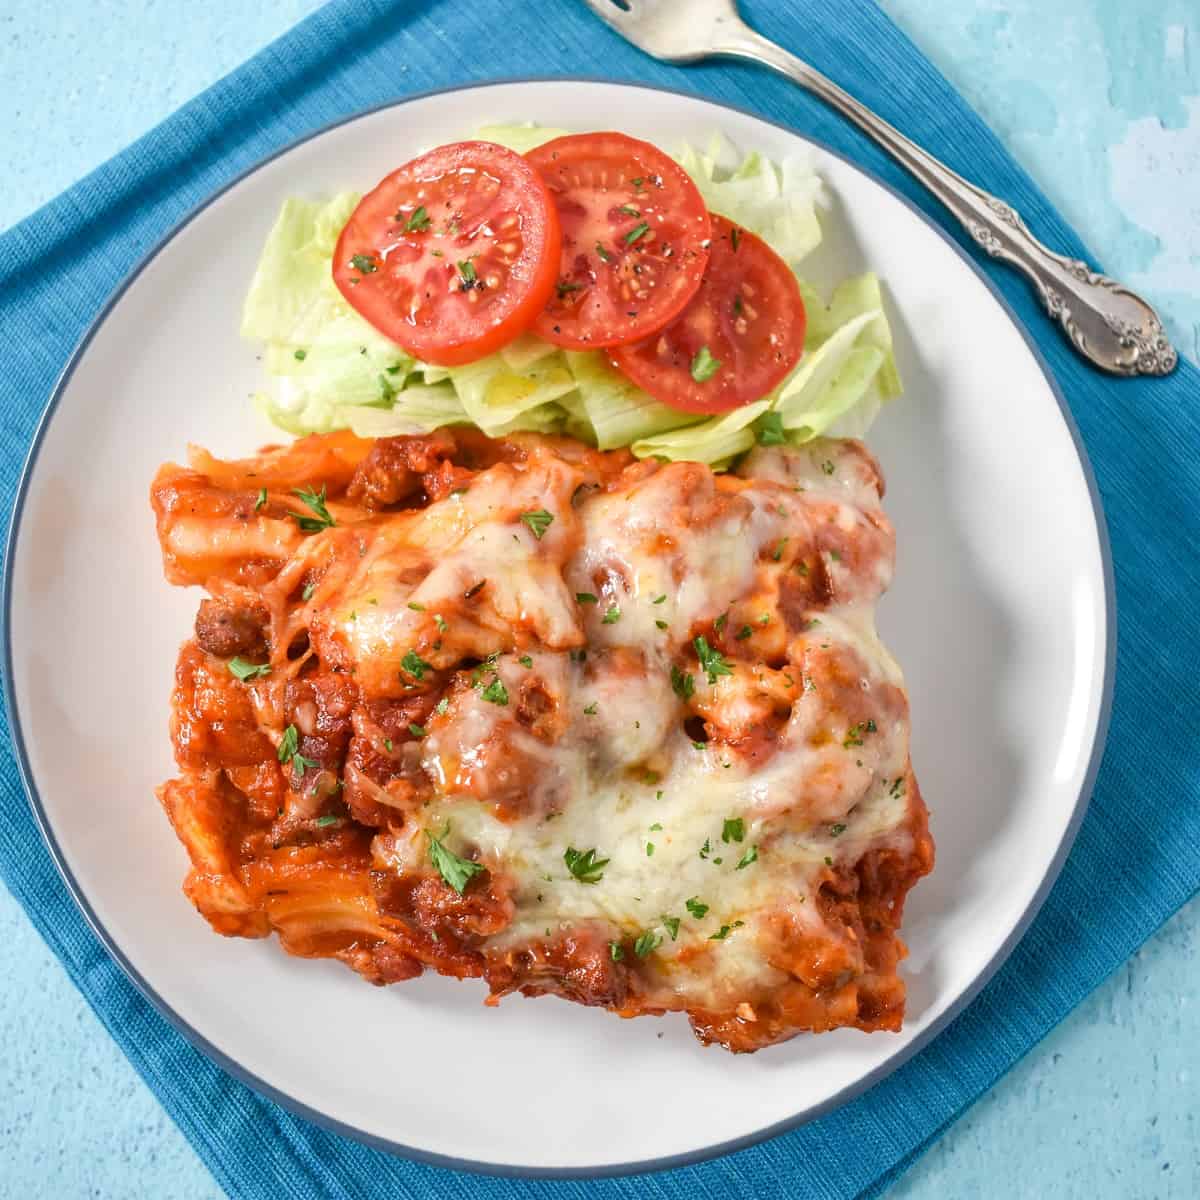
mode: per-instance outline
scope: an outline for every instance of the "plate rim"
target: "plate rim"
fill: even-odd
[[[1087,811],[1108,738],[1115,685],[1117,625],[1115,578],[1106,516],[1088,453],[1058,380],[1037,342],[983,266],[942,226],[878,173],[820,139],[748,108],[686,89],[628,79],[581,75],[543,75],[493,78],[415,92],[357,110],[312,129],[252,162],[185,212],[123,276],[88,323],[55,382],[35,430],[20,473],[4,547],[0,621],[4,702],[9,721],[15,762],[36,825],[67,891],[107,954],[162,1018],[215,1065],[262,1097],[320,1127],[378,1150],[429,1166],[495,1177],[542,1179],[611,1178],[663,1171],[710,1161],[777,1137],[843,1107],[901,1068],[937,1038],[969,1006],[1003,966],[1040,911],[1057,880]],[[270,163],[305,144],[360,119],[416,101],[499,86],[566,84],[634,88],[706,103],[769,124],[822,150],[880,186],[944,242],[985,287],[1024,341],[1057,404],[1083,474],[1099,544],[1105,615],[1104,666],[1099,711],[1087,765],[1068,823],[1044,877],[1010,933],[959,996],[930,1025],[886,1061],[826,1099],[755,1132],[680,1154],[596,1167],[537,1167],[466,1159],[417,1148],[359,1129],[286,1094],[223,1052],[172,1009],[137,970],[101,922],[68,865],[45,810],[30,763],[14,688],[12,639],[13,567],[27,497],[42,444],[68,385],[101,327],[144,271],[179,234],[225,194]]]

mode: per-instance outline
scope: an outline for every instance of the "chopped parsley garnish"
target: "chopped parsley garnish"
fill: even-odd
[[[660,919],[670,935],[672,941],[676,940],[681,922],[680,918],[666,915],[662,915]]]
[[[604,263],[611,262],[612,257],[598,240],[595,244],[595,249],[597,254]]]
[[[291,489],[316,516],[309,516],[293,512],[291,515],[297,520],[299,527],[303,532],[317,532],[325,528],[334,526],[336,522],[329,512],[326,505],[327,488],[323,485],[319,494],[308,488]]]
[[[904,777],[897,777],[889,789],[889,794],[893,799],[903,795],[906,786]]]
[[[693,897],[685,900],[685,906],[690,914],[697,920],[701,919],[709,912],[709,906],[701,901],[696,897]]]
[[[625,244],[630,247],[650,232],[650,228],[649,224],[645,222],[641,222],[625,236]]]
[[[634,951],[638,958],[644,958],[660,945],[662,941],[661,935],[659,935],[652,930],[647,930],[640,935],[634,945]]]
[[[602,624],[614,624],[620,619],[621,613],[620,607],[614,604],[609,606],[602,619]]]
[[[723,924],[717,932],[710,936],[708,940],[724,940],[732,930],[742,926],[745,922],[738,920],[730,924]]]
[[[776,545],[772,553],[772,560],[776,562],[781,561],[789,539],[784,536]]]
[[[731,249],[735,252],[737,252],[742,234],[742,232],[738,226],[732,226],[730,234]]]
[[[457,269],[461,277],[464,287],[468,288],[475,285],[477,281],[477,276],[475,268],[470,259],[456,263]]]
[[[421,612],[425,611],[425,606],[418,602],[411,601],[407,603],[407,608],[414,611]]]
[[[618,962],[624,959],[624,950],[621,944],[616,941],[610,941],[609,946],[611,961]]]
[[[563,300],[571,293],[580,290],[581,285],[565,280],[559,280],[556,285],[556,291],[558,299]]]
[[[824,862],[826,866],[833,866],[833,861],[830,856],[824,856]]]
[[[290,762],[298,750],[299,734],[295,725],[289,724],[282,735],[277,751],[278,760],[282,765]]]
[[[745,640],[752,636],[753,630],[749,625],[743,625],[742,627],[736,635],[736,640]]]
[[[470,880],[485,869],[481,864],[459,857],[445,847],[441,839],[426,830],[426,834],[429,841],[430,857],[433,865],[445,883],[461,896]],[[442,835],[443,839],[449,833],[449,823]]]
[[[350,260],[350,265],[364,275],[376,272],[378,269],[378,265],[371,254],[354,254]]]
[[[448,624],[440,614],[434,614],[434,619],[435,625],[440,633],[445,633],[448,627]]]
[[[392,752],[394,747],[394,741],[390,738],[384,739],[384,747],[387,752],[390,753]]]
[[[835,468],[833,462],[829,460],[825,460],[822,464],[821,468],[824,474],[831,476],[835,473]]]
[[[404,232],[420,232],[426,230],[431,223],[424,204],[416,208],[406,221],[404,227]]]
[[[432,665],[420,658],[414,650],[409,650],[401,660],[401,668],[418,681],[422,680],[426,671],[432,669]]]
[[[740,818],[728,818],[723,821],[722,841],[726,843],[734,842],[741,843],[744,839],[745,831],[744,820]]]
[[[302,348],[297,348],[294,352],[293,356],[296,361],[303,362],[307,356],[307,351]]]
[[[530,655],[523,655],[518,660],[521,665],[527,668],[532,668],[533,661]]]
[[[669,623],[658,618],[655,622],[657,628],[661,630],[667,630],[669,627]]]
[[[694,639],[693,644],[702,667],[705,672],[710,685],[715,685],[717,680],[721,676],[733,676],[733,671],[720,652],[710,646],[707,640],[703,636],[699,636]]]
[[[310,600],[315,590],[316,586],[315,582],[307,583],[302,591],[302,599],[306,601]]]
[[[728,620],[728,612],[724,612],[718,617],[714,623],[714,628],[715,632],[720,633],[724,630]]]
[[[694,693],[694,678],[692,674],[682,672],[677,666],[673,664],[670,671],[671,684],[674,692],[685,701],[691,698]]]
[[[448,711],[449,703],[448,697],[443,696],[434,709],[435,715],[443,715]]]
[[[664,593],[654,598],[651,602],[655,605],[660,605],[666,601],[667,595]]]
[[[316,760],[310,759],[297,752],[291,757],[291,764],[293,772],[293,784],[297,786],[307,768],[314,767],[319,767],[320,763]]]
[[[761,626],[767,626],[770,622],[771,618],[769,613],[761,613],[757,619],[757,623]]]
[[[266,504],[268,500],[268,490],[264,487],[259,490],[254,507],[254,512],[259,512]]]
[[[595,594],[587,592],[580,592],[575,594],[577,602],[581,604],[598,604],[598,598]]]
[[[527,525],[537,540],[541,540],[549,526],[554,521],[554,515],[543,509],[535,511],[520,514],[520,520]]]
[[[857,723],[848,729],[842,746],[848,749],[854,746],[863,746],[863,734],[877,732],[876,724],[873,719],[863,723]]]
[[[843,823],[836,823],[838,824],[831,825],[829,831],[831,836],[836,837],[841,835],[845,830],[847,826]]]
[[[642,190],[644,183],[644,177],[635,177],[630,180],[631,184],[635,190],[639,192]]]
[[[598,711],[598,702],[592,702],[583,709],[584,715],[596,715]]]
[[[499,706],[507,706],[509,697],[506,687],[500,678],[496,677],[481,693],[482,699]]]
[[[336,815],[325,814],[317,819],[316,824],[320,827],[328,827],[337,823],[339,819]]]
[[[625,215],[636,217],[641,217],[641,211],[629,205],[623,205],[619,207],[618,211]]]
[[[259,664],[254,664],[247,661],[237,655],[228,661],[227,665],[230,673],[243,682],[270,674],[271,668],[269,663]]]
[[[706,839],[698,854],[702,860],[707,860],[711,853],[711,847],[710,840]]]
[[[758,853],[756,845],[751,845],[745,852],[736,865],[736,869],[740,870],[757,861]]]
[[[654,843],[646,843],[646,857],[652,857],[654,853],[655,848]]]
[[[759,419],[757,431],[757,439],[760,445],[780,445],[785,444],[786,440],[783,427],[782,415],[775,411],[768,411]]]
[[[649,827],[651,831],[660,831],[664,828],[661,824],[656,822]],[[656,798],[661,799],[663,794],[659,792]]]
[[[568,847],[563,856],[564,862],[573,877],[584,884],[596,884],[603,878],[603,868],[609,863],[609,859],[597,859],[595,847],[584,852]]]
[[[689,373],[695,382],[704,383],[711,379],[721,367],[721,362],[713,357],[707,345],[701,347],[692,360]]]
[[[419,739],[424,738],[427,734],[427,729],[423,726],[414,722],[409,724],[408,728],[413,737]]]

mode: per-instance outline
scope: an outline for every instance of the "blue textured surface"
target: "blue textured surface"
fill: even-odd
[[[964,4],[950,17],[942,0],[892,0],[886,5],[1013,149],[1116,274],[1141,287],[1167,309],[1178,341],[1196,356],[1200,317],[1196,299],[1200,106],[1197,60],[1200,19],[1170,2],[1129,16],[1142,5],[1080,0],[1050,6],[1017,2]],[[895,1190],[905,1196],[990,1194],[1195,1196],[1200,1190],[1194,1121],[1200,1021],[1187,1005],[1198,961],[1194,905],[1005,1080]],[[230,0],[181,13],[146,1],[93,8],[74,3],[0,19],[3,147],[9,183],[0,199],[0,226],[16,219],[124,144],[315,5],[292,2],[247,19]],[[209,1196],[218,1190],[88,1011],[8,897],[0,907],[0,1095],[0,1145],[4,1162],[0,1188],[13,1197],[107,1195]],[[1033,1184],[1014,1183],[1013,1164],[1020,1162]]]

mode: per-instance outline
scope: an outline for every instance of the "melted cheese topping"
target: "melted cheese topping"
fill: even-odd
[[[874,632],[874,601],[891,576],[891,536],[860,458],[828,442],[817,455],[756,451],[736,478],[720,479],[699,464],[673,464],[619,489],[570,500],[572,480],[546,480],[513,496],[488,483],[483,506],[447,501],[406,522],[446,549],[424,579],[407,591],[370,582],[381,568],[396,578],[394,546],[370,549],[340,603],[357,609],[357,624],[340,626],[362,680],[375,678],[380,662],[394,672],[405,650],[419,643],[409,599],[436,610],[486,577],[496,618],[536,634],[537,651],[503,653],[432,720],[421,762],[436,791],[421,815],[421,829],[443,831],[447,847],[515,880],[513,922],[488,943],[496,952],[555,937],[582,922],[602,922],[622,956],[637,945],[657,1004],[729,1004],[783,978],[760,947],[764,920],[785,912],[793,927],[823,932],[814,893],[831,866],[885,845],[906,852],[908,726],[901,674]],[[798,575],[794,551],[818,554],[835,596],[801,630],[781,607],[781,579]],[[747,652],[711,681],[692,651],[697,630],[715,626]],[[517,697],[534,682],[560,719],[552,737],[540,736],[522,723]],[[425,840],[416,829],[387,843],[385,860],[401,872],[425,868]],[[551,509],[552,493],[558,546],[545,545],[512,519],[514,505]],[[563,859],[568,850],[589,851],[605,863],[593,883],[576,879]],[[672,668],[687,658],[692,691],[687,703],[672,687]],[[773,719],[776,734],[755,752],[744,744]],[[488,701],[485,683],[502,683],[508,703]],[[364,620],[363,595],[373,588],[381,605]],[[587,640],[586,658],[551,650]],[[758,658],[760,642],[769,645],[773,666]]]

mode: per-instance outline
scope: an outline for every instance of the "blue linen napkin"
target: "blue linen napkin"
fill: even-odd
[[[869,1093],[818,1122],[720,1160],[656,1175],[599,1182],[483,1179],[396,1158],[320,1129],[246,1089],[188,1044],[138,993],[93,937],[50,862],[23,797],[6,728],[0,731],[0,872],[97,1014],[233,1197],[333,1196],[669,1199],[738,1194],[795,1199],[878,1195],[970,1104],[1200,887],[1200,704],[1200,374],[1187,362],[1168,380],[1114,381],[1085,367],[1043,317],[1021,281],[983,264],[1037,340],[1065,392],[1093,463],[1109,522],[1120,614],[1117,681],[1110,741],[1077,843],[1043,911],[999,975],[936,1042]],[[750,108],[823,140],[874,170],[967,244],[935,202],[866,140],[800,91],[750,66],[717,64],[681,70],[654,63],[628,47],[573,0],[517,5],[496,0],[400,2],[336,0],[0,240],[0,491],[7,509],[38,416],[68,355],[111,290],[150,247],[196,204],[266,154],[332,119],[406,94],[491,77],[595,73],[663,84]],[[762,33],[791,46],[954,167],[1016,204],[1037,232],[1057,248],[1091,259],[1067,225],[943,78],[869,0],[744,0],[745,15]]]

